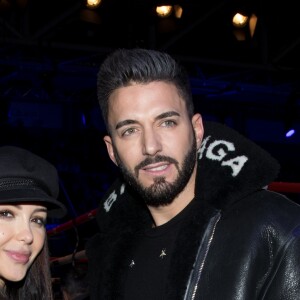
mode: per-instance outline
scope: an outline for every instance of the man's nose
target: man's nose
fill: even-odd
[[[162,150],[161,138],[159,134],[153,129],[152,128],[150,129],[144,130],[143,135],[142,141],[143,145],[143,155],[155,156],[156,154]]]

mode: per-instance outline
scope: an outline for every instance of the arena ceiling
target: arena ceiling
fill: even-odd
[[[295,2],[290,0],[285,1],[211,0],[213,1],[184,0],[172,1],[181,5],[183,12],[181,20],[176,18],[160,19],[154,16],[153,8],[158,1],[148,0],[102,0],[101,6],[96,10],[85,9],[84,0],[0,0],[0,49],[1,53],[0,64],[2,81],[19,75],[22,80],[22,70],[36,72],[42,75],[47,72],[53,76],[75,72],[79,78],[82,72],[93,72],[105,55],[116,48],[139,46],[164,50],[176,56],[190,67],[191,75],[203,80],[237,82],[262,85],[276,89],[287,87],[297,90],[300,65],[299,53],[300,49],[300,20]],[[253,38],[249,36],[245,27],[246,40],[238,41],[234,35],[231,19],[233,12],[239,7],[246,8],[249,13],[257,15],[257,24]],[[83,87],[75,85],[79,89]]]

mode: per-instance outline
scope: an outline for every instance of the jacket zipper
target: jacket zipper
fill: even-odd
[[[204,233],[204,236],[200,245],[198,251],[192,272],[190,274],[185,295],[183,300],[194,300],[195,298],[198,287],[198,285],[204,266],[209,249],[213,239],[215,230],[218,222],[219,222],[221,215],[219,211],[210,219],[208,224]]]

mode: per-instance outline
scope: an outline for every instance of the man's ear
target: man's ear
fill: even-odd
[[[198,113],[192,117],[192,123],[195,134],[197,146],[197,150],[198,149],[200,148],[204,133],[204,129],[203,125],[202,116]]]
[[[110,136],[106,135],[103,139],[106,145],[107,151],[110,158],[114,163],[117,167],[118,165],[115,158],[114,151],[112,143],[112,140]]]

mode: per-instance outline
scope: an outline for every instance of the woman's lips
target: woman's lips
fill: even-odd
[[[25,264],[28,263],[30,256],[30,254],[28,253],[19,252],[15,251],[8,251],[6,252],[9,257],[13,260],[19,263]]]

